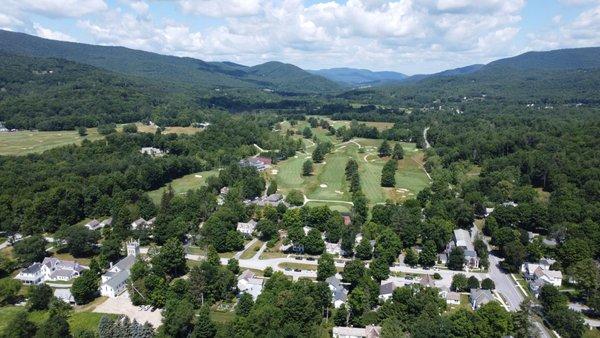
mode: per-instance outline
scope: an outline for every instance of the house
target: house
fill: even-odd
[[[94,219],[92,220],[86,224],[84,226],[90,230],[96,230],[102,228],[100,227],[100,223],[98,220]]]
[[[77,262],[73,261],[62,260],[52,257],[47,257],[40,263],[34,263],[20,272],[15,278],[28,285],[34,285],[49,281],[70,281],[71,279],[79,277],[82,271],[89,268],[86,266],[81,265]]]
[[[146,222],[146,225],[148,228],[152,228],[153,227],[156,220],[156,217],[154,217],[152,218]]]
[[[131,268],[134,264],[139,253],[139,242],[129,242],[127,245],[127,256],[115,264],[111,263],[111,267],[101,276],[101,282],[100,291],[101,295],[112,298],[116,297],[125,291]]]
[[[331,276],[325,280],[329,287],[332,293],[332,298],[335,308],[338,308],[347,301],[348,293],[347,289],[343,286],[340,280],[336,276]]]
[[[227,195],[229,192],[229,187],[222,187],[220,190],[220,195],[223,196]]]
[[[473,310],[475,310],[484,305],[492,301],[496,301],[494,296],[490,290],[480,289],[471,289],[470,292],[469,297],[471,306]]]
[[[111,226],[112,224],[112,217],[110,218],[108,218],[104,220],[100,223],[100,227],[103,228],[107,226]]]
[[[339,255],[339,256],[343,255],[342,249],[341,248],[341,244],[337,243],[333,243],[325,242],[325,251],[330,254],[335,255]]]
[[[244,292],[250,294],[255,301],[262,292],[264,279],[260,278],[256,278],[255,273],[250,270],[244,270],[238,278],[237,286],[240,293]]]
[[[484,217],[486,218],[488,217],[493,213],[494,209],[495,208],[485,208],[485,210]]]
[[[456,292],[452,292],[447,286],[443,286],[440,288],[439,295],[444,299],[445,299],[447,304],[450,305],[460,305],[460,294]]]
[[[142,229],[142,228],[146,227],[147,223],[143,218],[139,218],[131,223],[131,226],[132,230]]]
[[[547,283],[554,285],[555,287],[559,287],[563,284],[562,283],[563,276],[561,271],[553,270],[549,270],[543,269],[539,266],[534,272],[535,279],[540,279]]]
[[[521,270],[525,279],[529,281],[530,287],[534,291],[545,284],[551,284],[557,287],[561,287],[562,283],[563,276],[561,271],[551,270],[550,268],[555,262],[555,260],[543,258],[537,263],[527,263],[523,264]],[[531,282],[539,281],[535,285],[531,285]]]
[[[348,215],[343,215],[342,218],[343,216],[344,225],[349,226],[351,223],[351,217]]]
[[[238,222],[237,225],[236,230],[243,234],[247,236],[252,236],[252,234],[255,230],[258,223],[254,220],[253,219],[248,222]]]
[[[283,199],[283,195],[278,193],[275,193],[270,195],[259,200],[257,203],[260,206],[267,206],[265,205],[277,206],[282,203],[284,202]]]
[[[420,279],[419,284],[423,287],[435,287],[435,282],[432,276],[430,275],[425,275]]]
[[[400,287],[402,287],[402,285],[396,282],[392,281],[393,282],[383,283],[380,285],[379,298],[380,299],[384,301],[385,301],[392,297],[393,293],[394,290]]]
[[[59,299],[68,304],[74,304],[75,302],[74,298],[69,288],[55,288],[53,293],[55,297]]]
[[[252,157],[240,161],[240,166],[245,167],[253,167],[257,170],[259,171],[263,171],[269,167],[272,163],[272,159],[265,157]]]
[[[332,333],[334,338],[379,338],[381,335],[381,326],[368,325],[364,328],[346,327],[334,327]]]
[[[473,269],[474,268],[479,268],[479,259],[476,252],[475,252],[473,243],[469,231],[462,229],[455,229],[453,232],[453,240],[448,243],[444,252],[446,257],[437,256],[440,261],[447,261],[447,257],[454,248],[459,248],[463,249],[464,254],[465,258],[465,267]]]
[[[142,147],[140,151],[140,153],[149,155],[155,157],[159,157],[164,155],[164,152],[160,149],[152,147]]]

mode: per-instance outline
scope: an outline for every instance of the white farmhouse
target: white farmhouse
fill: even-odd
[[[21,271],[15,278],[15,279],[19,280],[28,285],[34,285],[49,281],[67,281],[79,277],[81,272],[89,267],[81,265],[77,262],[73,261],[62,260],[52,257],[47,257],[40,263],[36,262]]]
[[[127,245],[127,256],[115,264],[110,267],[106,273],[102,275],[100,290],[101,295],[113,298],[125,291],[127,282],[130,275],[130,270],[136,260],[136,258],[139,254],[139,243],[135,242],[129,242]]]

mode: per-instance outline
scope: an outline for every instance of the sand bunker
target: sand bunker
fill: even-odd
[[[200,175],[195,175],[196,178],[202,178],[202,176]]]
[[[338,190],[336,190],[335,193],[342,195],[343,195],[343,192]]]
[[[396,191],[400,193],[405,193],[409,191],[408,189],[400,188],[396,189]]]
[[[320,187],[323,188],[327,188],[327,185],[325,184],[320,184]]]
[[[295,157],[294,155],[294,158],[298,158],[297,154]]]
[[[277,175],[278,174],[278,170],[274,169],[272,170],[271,171],[272,176],[273,175]]]

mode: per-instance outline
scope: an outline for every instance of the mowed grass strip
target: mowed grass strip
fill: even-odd
[[[174,180],[170,183],[176,195],[177,194],[183,194],[190,190],[197,189],[206,184],[206,181],[208,177],[214,176],[218,175],[218,170],[210,170],[212,171],[207,171],[190,174]],[[164,190],[168,184],[160,188],[152,191],[148,193],[152,201],[157,204],[160,203],[161,198]]]
[[[0,132],[0,155],[24,155],[32,153],[40,153],[53,148],[73,144],[79,144],[85,139],[93,141],[103,138],[98,132],[96,128],[89,128],[87,131],[88,135],[83,137],[76,131],[30,131]]]

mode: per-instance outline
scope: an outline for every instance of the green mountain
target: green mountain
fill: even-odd
[[[248,67],[228,62],[207,62],[193,58],[170,56],[121,47],[92,45],[44,39],[26,34],[0,30],[0,52],[38,57],[60,58],[73,61],[124,74],[138,76],[169,83],[182,83],[187,85],[206,89],[217,88],[248,88],[269,89],[279,91],[315,92],[332,91],[337,90],[339,86],[335,83],[319,76],[311,74],[291,65],[275,67],[270,63],[253,67]],[[268,70],[276,68],[271,78]]]
[[[135,122],[150,117],[153,108],[162,103],[168,95],[166,91],[145,80],[137,80],[91,66],[60,59],[40,58],[12,55],[0,52],[0,121],[4,121],[8,128],[52,130],[73,129],[78,126],[95,126],[99,124],[115,122]]]
[[[519,104],[530,103],[550,104],[555,103],[600,103],[600,48],[579,48],[540,52],[531,52],[510,58],[497,60],[472,71],[450,75],[446,71],[413,81],[407,81],[402,84],[375,89],[345,93],[342,97],[355,99],[366,98],[376,98],[389,103],[416,105],[431,103],[436,100],[451,102],[460,102],[465,99],[492,100]]]

